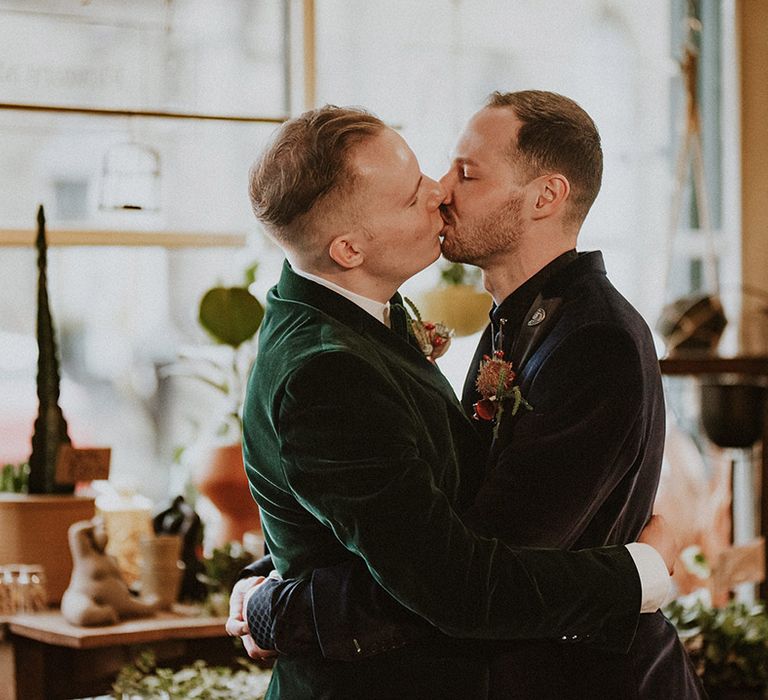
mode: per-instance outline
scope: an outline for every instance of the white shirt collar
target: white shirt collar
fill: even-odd
[[[292,268],[293,272],[300,276],[323,286],[333,291],[354,303],[379,321],[388,326],[390,303],[388,302],[383,303],[357,294],[326,279],[304,271],[292,264]]]

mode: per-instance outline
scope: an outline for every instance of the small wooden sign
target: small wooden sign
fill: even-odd
[[[67,444],[62,444],[58,451],[56,469],[56,481],[61,484],[72,484],[83,481],[103,480],[108,479],[111,454],[111,448],[76,448]]]

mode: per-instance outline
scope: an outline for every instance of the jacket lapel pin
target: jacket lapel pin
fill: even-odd
[[[533,313],[530,319],[527,323],[528,326],[534,326],[538,325],[544,321],[546,317],[546,312],[544,308],[540,307]]]

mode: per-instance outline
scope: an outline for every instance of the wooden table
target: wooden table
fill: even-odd
[[[119,670],[126,664],[131,663],[139,649],[149,647],[156,653],[159,666],[179,666],[200,659],[216,664],[229,665],[235,657],[243,654],[224,631],[225,617],[193,617],[172,612],[158,613],[153,617],[102,627],[76,627],[66,622],[57,609],[38,613],[10,616],[0,623],[0,700],[53,700],[61,698],[78,698],[108,693]]]

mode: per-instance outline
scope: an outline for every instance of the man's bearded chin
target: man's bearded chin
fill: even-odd
[[[449,227],[442,243],[442,256],[452,262],[468,264],[482,267],[496,255],[513,253],[518,248],[522,237],[521,202],[515,198],[506,203],[497,210],[488,214],[472,224],[457,223],[449,210],[442,215]]]

